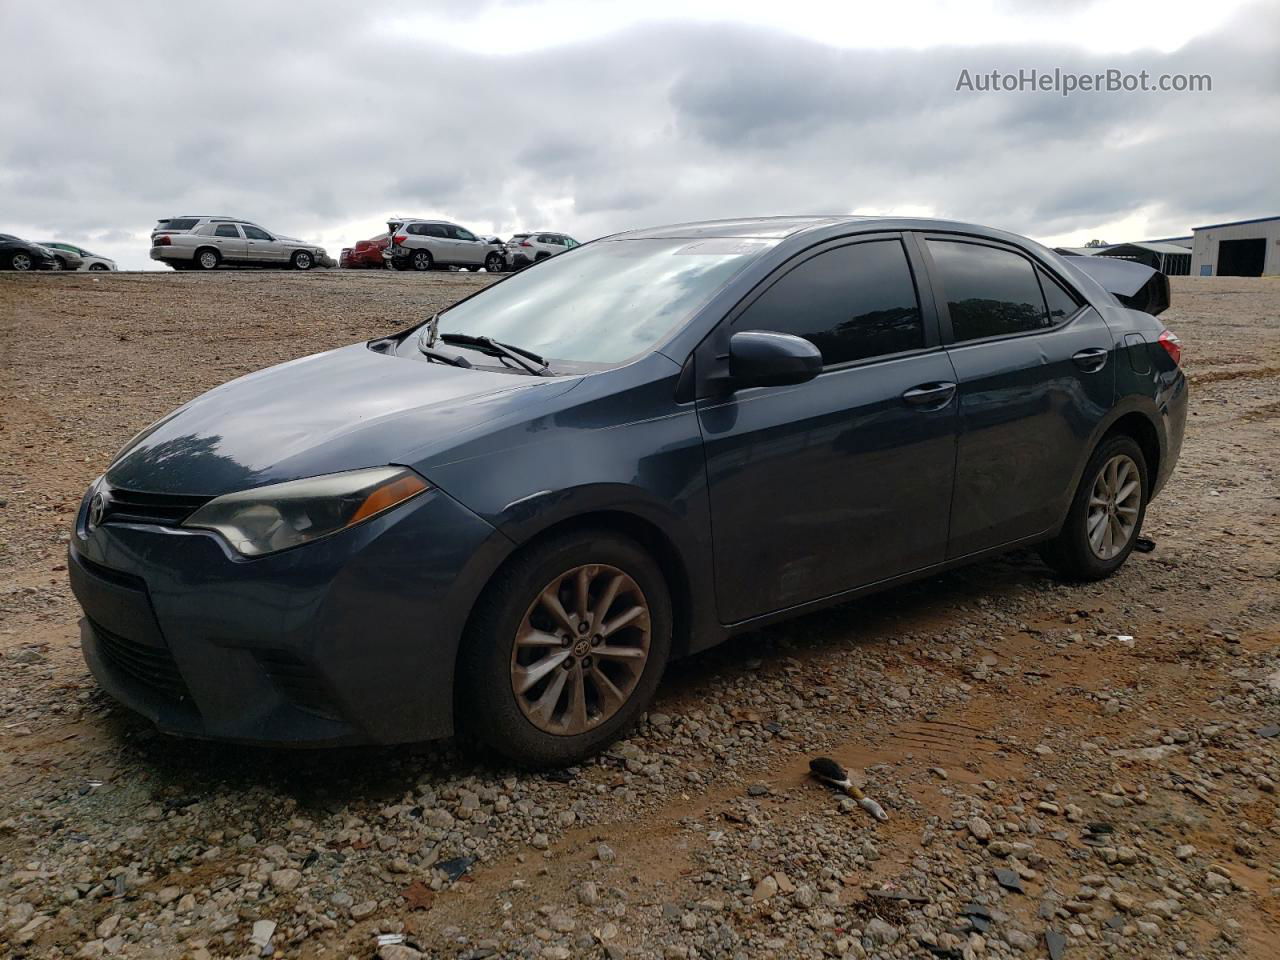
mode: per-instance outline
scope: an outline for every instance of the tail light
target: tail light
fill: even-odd
[[[162,234],[156,237],[154,241],[155,246],[173,245],[170,236]]]
[[[408,235],[402,234],[396,234],[392,239],[392,243],[396,245],[401,245]]]
[[[532,247],[532,243],[526,240],[519,242],[519,246],[527,248]]]
[[[1180,338],[1166,328],[1159,336],[1157,341],[1162,348],[1166,351],[1176,365],[1180,364],[1182,345]]]

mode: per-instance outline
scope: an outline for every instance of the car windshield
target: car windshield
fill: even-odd
[[[440,315],[439,331],[491,337],[551,358],[592,363],[619,363],[650,349],[688,317],[749,262],[777,243],[771,240],[721,238],[600,241],[550,259],[489,287]]]

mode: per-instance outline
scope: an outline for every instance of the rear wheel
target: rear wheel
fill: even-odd
[[[502,256],[495,252],[487,255],[484,266],[488,273],[501,273],[504,263]]]
[[[294,269],[299,270],[309,270],[314,264],[314,259],[312,253],[302,250],[294,252],[291,259],[291,263]]]
[[[582,530],[537,544],[498,575],[478,604],[460,658],[457,701],[459,726],[511,761],[532,766],[559,766],[583,760],[615,739],[648,704],[660,680],[671,646],[672,618],[668,587],[654,559],[635,542],[607,530]]]
[[[419,271],[430,271],[434,265],[433,258],[430,252],[424,249],[420,249],[413,252],[410,257],[410,263],[413,269]]]
[[[193,266],[198,269],[205,270],[212,270],[217,268],[220,262],[220,256],[218,252],[211,248],[205,248],[198,251],[193,260]]]
[[[1149,483],[1145,458],[1138,443],[1129,436],[1114,436],[1104,441],[1095,451],[1085,470],[1063,528],[1056,539],[1042,546],[1041,555],[1055,570],[1072,579],[1097,580],[1109,576],[1123,564],[1133,549],[1144,520]]]
[[[10,258],[10,268],[16,271],[30,271],[33,267],[34,263],[30,254],[22,251],[17,251],[12,254]]]

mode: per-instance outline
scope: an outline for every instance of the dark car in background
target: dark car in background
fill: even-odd
[[[51,250],[39,244],[21,239],[13,235],[0,233],[0,269],[5,269],[23,272],[33,270],[58,270],[62,267]]]
[[[71,531],[69,579],[83,610],[82,645],[91,670],[107,690],[172,734],[287,744],[417,741],[463,731],[519,764],[560,764],[579,760],[616,738],[649,703],[667,663],[749,629],[1030,544],[1067,578],[1098,579],[1117,571],[1134,548],[1148,504],[1169,478],[1179,453],[1188,403],[1178,341],[1153,314],[1168,302],[1165,278],[1131,263],[1113,295],[1079,265],[1025,239],[985,227],[931,220],[845,217],[755,219],[688,224],[626,233],[590,243],[492,284],[413,329],[255,372],[190,401],[134,438],[85,494]]]

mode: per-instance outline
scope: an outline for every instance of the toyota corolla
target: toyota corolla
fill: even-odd
[[[560,764],[582,759],[618,736],[651,700],[666,664],[745,630],[1032,543],[1063,576],[1094,580],[1114,573],[1134,549],[1148,504],[1168,479],[1178,456],[1188,402],[1178,339],[1154,316],[1167,304],[1167,279],[1137,264],[1061,257],[1029,240],[981,226],[913,219],[829,217],[719,221],[632,232],[589,243],[491,285],[412,329],[256,372],[197,397],[135,437],[84,495],[70,543],[70,581],[83,610],[82,649],[102,687],[169,733],[261,743],[322,744],[418,741],[462,732],[519,763]]]

